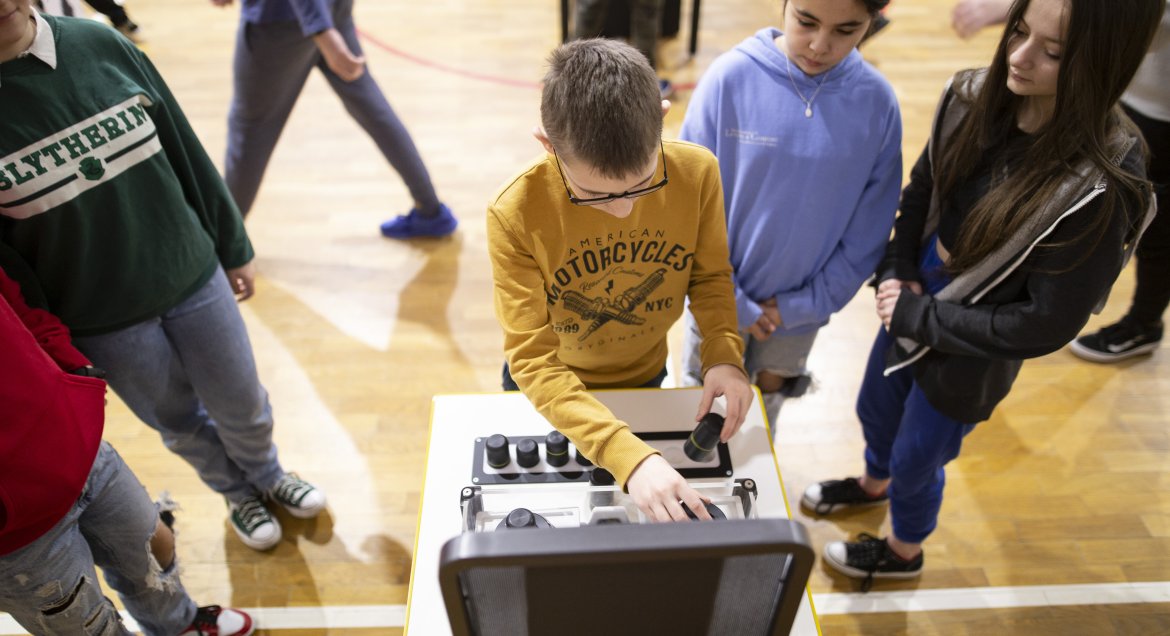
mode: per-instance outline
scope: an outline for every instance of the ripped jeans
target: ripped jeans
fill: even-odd
[[[177,559],[163,572],[148,548],[160,515],[146,491],[112,446],[103,441],[82,493],[71,510],[55,526],[31,544],[0,557],[0,610],[11,614],[18,623],[33,634],[104,636],[128,634],[114,605],[104,596],[96,576],[95,565],[102,568],[108,585],[118,593],[124,605],[147,636],[174,636],[190,625],[197,608],[178,580]]]

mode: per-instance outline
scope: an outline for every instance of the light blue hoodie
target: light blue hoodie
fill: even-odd
[[[734,269],[739,327],[744,331],[762,315],[757,303],[775,297],[785,332],[798,333],[816,330],[847,303],[876,268],[889,238],[898,203],[902,176],[900,111],[891,85],[854,50],[832,70],[811,78],[792,62],[790,77],[784,54],[773,43],[782,33],[774,28],[765,28],[716,60],[699,83],[691,99],[680,136],[709,148],[718,157],[723,182],[731,259]],[[803,96],[812,100],[812,118],[805,118],[805,104],[794,89],[794,82]]]

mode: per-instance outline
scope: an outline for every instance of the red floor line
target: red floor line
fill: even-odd
[[[362,30],[358,30],[358,35],[376,47],[386,52],[413,62],[417,64],[452,74],[491,83],[519,88],[532,89],[539,89],[541,85],[537,82],[532,82],[500,77],[456,68],[426,59],[398,49],[382,41]]]

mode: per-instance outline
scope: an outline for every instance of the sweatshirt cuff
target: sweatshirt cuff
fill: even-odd
[[[728,364],[740,369],[747,376],[743,361],[744,345],[743,341],[737,334],[728,336],[705,339],[701,347],[701,362],[703,376],[711,367],[721,364]]]
[[[815,309],[812,305],[811,295],[806,291],[801,290],[794,292],[777,294],[775,298],[782,323],[783,329],[790,330],[817,323],[822,320],[822,316],[816,315]]]
[[[237,246],[228,253],[220,255],[218,259],[225,271],[234,269],[245,266],[253,260],[255,256],[254,248],[251,244],[249,239],[245,238],[242,246]]]
[[[923,323],[923,317],[933,298],[929,296],[916,294],[904,286],[901,290],[890,321],[889,333],[894,336],[911,338],[919,342],[916,326]]]
[[[736,287],[735,292],[735,297],[737,309],[737,326],[741,332],[746,332],[759,318],[763,313],[758,304],[751,300],[740,288]]]
[[[625,488],[630,475],[641,462],[651,455],[658,454],[656,450],[638,437],[625,426],[608,440],[594,459],[595,463],[611,472],[618,484]]]

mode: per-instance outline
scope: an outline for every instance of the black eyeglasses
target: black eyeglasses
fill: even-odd
[[[661,181],[647,187],[628,191],[618,194],[611,194],[599,197],[589,198],[579,198],[575,196],[568,184],[560,164],[555,149],[553,153],[557,164],[557,168],[571,203],[584,206],[608,203],[622,198],[631,199],[650,194],[664,188],[668,183],[663,145],[660,140],[660,159],[663,169],[663,177]]]

